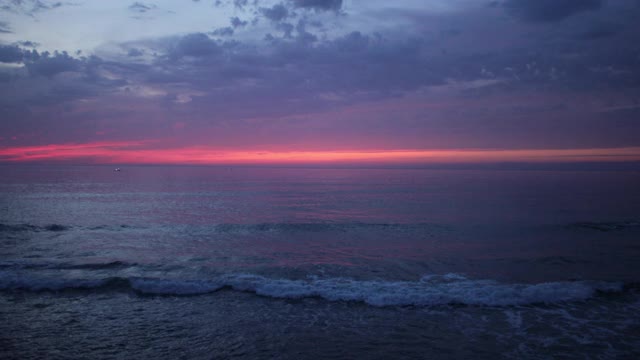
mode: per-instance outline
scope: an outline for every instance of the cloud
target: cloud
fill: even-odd
[[[40,131],[43,138],[72,141],[106,131],[110,139],[169,138],[175,135],[176,118],[181,122],[180,141],[199,143],[215,142],[227,147],[276,146],[349,146],[367,143],[384,146],[490,146],[503,143],[513,147],[546,144],[613,144],[623,142],[637,144],[637,110],[592,114],[582,109],[596,103],[598,108],[633,104],[640,94],[637,46],[633,46],[638,27],[634,14],[610,3],[590,16],[577,16],[569,21],[558,21],[558,15],[531,16],[531,4],[510,0],[495,7],[458,5],[436,12],[418,1],[415,9],[388,7],[359,14],[356,2],[349,6],[350,17],[334,15],[343,9],[343,2],[277,0],[261,2],[259,9],[254,1],[238,2],[245,10],[235,9],[233,1],[226,0],[217,19],[230,21],[211,35],[204,32],[146,37],[123,43],[112,42],[98,51],[103,59],[82,57],[72,52],[37,53],[24,42],[0,45],[0,107],[5,121],[0,122],[0,133]],[[521,21],[504,21],[505,4],[511,4],[510,14],[529,21],[556,21],[552,26],[531,26]],[[607,104],[597,101],[621,96],[628,99]],[[559,2],[546,2],[549,11],[558,13]],[[555,98],[597,93],[577,100]],[[52,48],[43,37],[29,37],[43,42],[42,48]],[[256,14],[262,20],[258,25],[249,24]],[[243,36],[228,39],[233,30]],[[198,31],[206,30],[210,23],[205,21]],[[583,39],[603,39],[596,44]],[[572,9],[571,14],[587,11]],[[535,99],[550,94],[544,101]],[[547,105],[568,104],[551,108]]]
[[[4,94],[0,101],[0,107],[7,106],[18,108],[23,105],[40,105],[63,102],[68,100],[91,97],[103,92],[120,86],[123,80],[118,76],[113,77],[109,75],[113,72],[129,75],[127,71],[127,66],[106,62],[96,57],[74,57],[65,52],[39,52],[35,50],[20,49],[16,46],[0,46],[0,56],[3,62],[8,62],[24,65],[19,67],[10,67],[3,70],[4,74],[9,77],[10,82],[0,86],[0,93]]]
[[[603,0],[506,0],[504,3],[507,12],[516,17],[531,22],[554,22],[559,21],[576,14],[583,12],[596,10],[602,7]]]
[[[274,22],[280,22],[286,19],[289,15],[289,10],[281,3],[273,6],[269,8],[260,8],[260,13],[266,18]]]
[[[246,26],[249,23],[246,21],[242,21],[240,18],[236,17],[231,17],[230,19],[231,25],[233,28],[237,28]]]
[[[147,4],[149,5],[139,2],[135,2],[127,8],[131,11],[138,13],[144,13],[157,9],[157,6],[153,4]]]
[[[633,104],[629,105],[625,105],[611,106],[604,107],[598,111],[603,112],[631,112],[640,113],[640,104]]]
[[[7,22],[1,21],[0,22],[0,33],[11,33],[13,32],[10,26]]]
[[[66,52],[56,52],[52,55],[47,52],[40,54],[34,51],[33,54],[37,54],[32,59],[25,64],[30,74],[35,75],[47,76],[48,77],[55,75],[62,72],[75,71],[79,69],[81,64],[81,61],[72,57]]]
[[[622,27],[617,24],[606,22],[601,22],[599,23],[593,24],[586,30],[579,34],[579,38],[586,39],[595,39],[606,38],[614,36],[622,31]]]
[[[302,8],[318,10],[329,10],[338,11],[341,9],[343,1],[341,0],[292,0],[293,6],[297,8]]]
[[[451,75],[442,64],[425,65],[427,44],[417,40],[393,41],[356,32],[350,33],[332,40],[319,40],[311,34],[298,32],[291,34],[291,38],[273,38],[257,48],[254,44],[234,41],[226,42],[216,41],[203,34],[191,34],[166,44],[170,56],[159,56],[149,71],[141,74],[143,83],[168,84],[182,82],[188,84],[191,89],[206,94],[201,99],[208,98],[207,106],[223,106],[228,118],[273,111],[283,112],[292,111],[292,107],[310,109],[324,106],[330,102],[320,96],[329,92],[347,94],[354,92],[358,95],[343,96],[344,102],[362,98],[374,98],[398,91],[416,90],[423,86],[443,84]],[[285,99],[299,99],[276,109],[265,109],[270,102],[280,103]],[[246,106],[247,102],[253,102],[256,106]],[[477,74],[470,74],[470,78],[477,78]],[[201,106],[194,99],[194,106]],[[157,53],[164,52],[158,48]]]
[[[140,49],[136,48],[130,48],[127,53],[127,56],[132,57],[139,57],[144,55],[144,51]]]
[[[34,0],[0,0],[0,9],[5,11],[32,16],[39,12],[55,9],[63,6],[68,4],[58,1]]]
[[[276,29],[283,32],[285,38],[291,38],[294,29],[294,25],[291,24],[286,22],[281,22],[276,24]]]
[[[0,45],[0,63],[22,63],[24,55],[23,54],[23,50],[17,46],[13,45]]]
[[[188,34],[180,38],[170,53],[170,58],[176,59],[177,58],[181,58],[185,56],[198,57],[203,57],[216,54],[220,52],[220,48],[216,42],[203,33],[191,33],[193,34]]]
[[[232,36],[234,33],[234,29],[231,27],[227,26],[227,27],[218,28],[211,32],[212,35],[217,36]]]
[[[234,7],[240,9],[245,9],[243,8],[249,5],[249,0],[233,0]]]
[[[22,46],[23,47],[35,48],[40,46],[40,44],[36,42],[26,40],[28,41],[20,41],[15,44]]]

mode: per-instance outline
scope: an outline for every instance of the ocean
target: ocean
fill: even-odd
[[[151,166],[123,166],[120,172],[109,166],[1,165],[0,170],[0,359],[101,359],[105,358],[204,359],[548,359],[640,359],[640,172],[622,171],[371,169]]]

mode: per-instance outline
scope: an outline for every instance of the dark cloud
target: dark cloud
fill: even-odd
[[[269,8],[260,8],[261,14],[266,18],[274,22],[279,22],[285,20],[289,15],[289,10],[281,3],[273,6]]]
[[[215,36],[232,36],[234,33],[234,29],[231,27],[228,26],[226,27],[219,28],[214,30],[211,34]]]
[[[250,7],[254,7],[258,5],[259,0],[225,0],[227,1],[219,0],[215,0],[213,4],[215,7],[219,7],[223,6],[232,5],[235,9],[243,11],[247,8]]]
[[[299,8],[304,8],[318,10],[329,10],[338,11],[341,9],[343,1],[341,0],[292,0],[294,7]]]
[[[231,17],[230,19],[231,25],[233,28],[237,28],[246,26],[249,23],[246,21],[244,21],[237,17]]]
[[[0,61],[26,66],[3,66],[0,75],[0,108],[3,114],[0,130],[6,133],[10,128],[41,129],[62,139],[74,140],[65,129],[81,129],[91,134],[99,120],[136,137],[148,138],[150,130],[166,137],[176,119],[186,124],[184,131],[195,129],[189,141],[236,146],[300,142],[305,147],[321,135],[345,147],[369,136],[382,146],[492,146],[525,147],[638,144],[637,109],[629,106],[640,98],[640,47],[636,44],[638,29],[636,14],[610,2],[598,12],[561,21],[557,20],[597,7],[593,1],[585,8],[566,1],[501,1],[497,7],[460,8],[445,14],[403,9],[389,9],[366,13],[371,24],[384,23],[384,28],[354,22],[340,28],[348,19],[321,11],[342,11],[342,2],[281,0],[274,7],[256,8],[253,1],[224,1],[225,6],[251,7],[273,34],[261,41],[262,33],[252,41],[243,40],[262,28],[247,26],[248,12],[230,19],[230,24],[213,32],[218,38],[199,33],[121,43],[117,54],[106,56],[110,61],[62,53],[40,53],[21,43],[0,46]],[[511,15],[528,21],[553,22],[553,26],[531,26],[520,21],[503,21],[505,5]],[[583,109],[595,103],[598,108],[616,109],[594,115]],[[223,37],[244,26],[242,41]],[[597,104],[603,97],[612,104]]]
[[[203,57],[216,54],[220,52],[220,48],[216,42],[203,33],[194,33],[183,36],[179,39],[174,47],[169,54],[171,59],[178,59],[185,56],[196,57]]]
[[[127,53],[127,56],[130,57],[139,57],[144,55],[144,51],[140,50],[142,49],[134,48],[130,48]]]
[[[508,12],[514,16],[527,21],[536,22],[552,22],[559,21],[578,13],[600,9],[603,4],[603,0],[505,0],[504,6]]]
[[[171,74],[153,72],[148,74],[147,81],[167,83],[186,81],[199,91],[207,91],[214,82],[220,88],[228,87],[227,94],[233,94],[235,85],[247,81],[262,84],[259,89],[284,96],[308,96],[312,99],[317,95],[324,92],[360,91],[371,96],[396,91],[403,91],[441,83],[452,74],[444,69],[442,64],[428,63],[427,49],[429,45],[422,40],[388,41],[379,36],[372,36],[354,32],[333,40],[320,41],[313,34],[306,32],[301,24],[295,27],[291,24],[281,23],[288,26],[282,30],[291,38],[270,38],[267,53],[254,46],[237,42],[217,42],[201,34],[187,35],[169,46],[171,55],[165,60],[161,57],[155,65],[163,69],[174,69]],[[180,60],[186,55],[208,61],[183,61],[177,67],[165,62]]]
[[[604,91],[608,89],[632,89],[640,86],[640,74],[638,70],[639,47],[619,42],[626,41],[617,34],[600,46],[594,47],[585,41],[575,41],[580,29],[589,29],[593,24],[583,21],[558,23],[553,27],[537,27],[533,33],[529,27],[516,22],[497,22],[487,33],[482,26],[487,23],[485,15],[496,11],[485,8],[481,15],[462,12],[440,20],[444,27],[435,26],[432,33],[412,33],[411,37],[356,31],[332,38],[314,34],[315,28],[306,26],[307,20],[300,19],[295,26],[289,21],[280,21],[272,26],[283,33],[284,37],[268,36],[265,44],[215,41],[202,34],[176,39],[168,45],[169,50],[155,49],[159,53],[182,54],[178,56],[159,56],[149,71],[141,75],[140,82],[164,87],[177,82],[188,83],[191,90],[205,94],[194,98],[188,106],[200,112],[214,111],[220,115],[212,118],[236,119],[267,114],[284,115],[299,112],[312,112],[332,106],[368,100],[399,97],[407,93],[431,90],[461,92],[478,96],[482,93],[527,91]],[[442,31],[454,28],[456,36],[447,36],[446,43],[441,43]],[[191,43],[188,51],[176,44],[185,42]],[[448,46],[452,51],[442,52],[440,46]],[[421,19],[418,23],[427,24],[434,22]],[[480,44],[477,38],[487,38]],[[275,110],[270,104],[279,104]]]
[[[297,34],[297,39],[299,43],[305,43],[310,44],[316,42],[318,39],[318,37],[312,33],[308,31],[307,30],[308,21],[305,19],[300,19],[296,25],[295,30],[296,28]]]
[[[0,84],[0,108],[6,108],[9,113],[26,115],[32,107],[59,105],[65,102],[81,98],[90,98],[99,94],[113,91],[114,87],[122,86],[122,81],[103,77],[103,71],[110,67],[120,74],[126,74],[126,67],[107,63],[96,57],[89,57],[75,58],[65,52],[40,53],[35,50],[22,50],[22,57],[21,61],[25,66],[21,68],[14,68],[3,74],[8,79],[8,83]]]
[[[23,50],[17,46],[13,45],[0,45],[0,63],[21,63],[24,57]]]
[[[601,22],[599,23],[593,24],[586,30],[580,33],[578,37],[585,39],[596,39],[612,37],[622,31],[622,27],[618,24],[611,23],[607,22]]]
[[[276,29],[282,32],[284,37],[289,38],[293,37],[292,36],[293,31],[295,28],[293,24],[285,22],[281,22],[276,24]]]
[[[34,51],[32,56],[25,64],[30,74],[50,77],[59,73],[79,70],[82,61],[72,57],[66,52],[55,52],[52,54],[46,52],[39,54]]]
[[[67,4],[59,1],[33,0],[0,0],[0,9],[11,12],[33,16],[37,13],[43,11],[55,9]]]
[[[233,0],[234,7],[242,9],[243,8],[248,5],[248,0]]]
[[[34,48],[39,47],[40,45],[39,43],[31,41],[20,41],[16,43],[16,44],[23,47]]]
[[[157,9],[157,6],[153,4],[146,4],[139,2],[135,2],[127,8],[131,11],[138,13],[144,13]]]
[[[12,30],[10,26],[7,22],[0,21],[0,33],[12,33]]]

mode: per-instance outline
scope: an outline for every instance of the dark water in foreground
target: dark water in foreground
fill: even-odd
[[[126,167],[115,173],[110,167],[52,166],[0,166],[0,358],[248,358],[308,359],[315,358],[429,358],[567,358],[586,359],[640,358],[640,172],[482,171],[216,168],[196,167]]]

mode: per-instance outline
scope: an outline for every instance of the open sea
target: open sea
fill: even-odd
[[[0,170],[0,359],[475,359],[640,359],[640,172],[390,169],[344,169],[148,166],[128,166],[117,172],[110,166],[71,166],[1,165]]]

